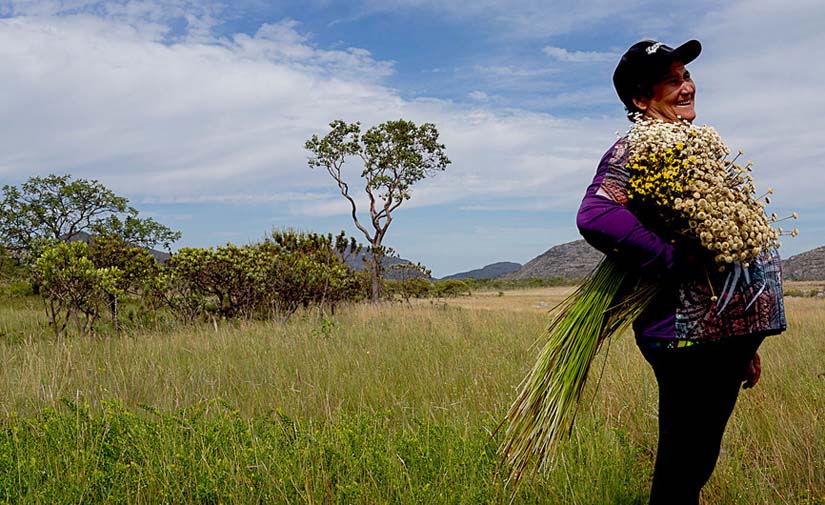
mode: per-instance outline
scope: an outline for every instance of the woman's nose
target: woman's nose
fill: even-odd
[[[695,93],[696,88],[694,82],[690,80],[685,80],[687,81],[684,81],[680,90],[681,95],[682,94],[691,94]]]

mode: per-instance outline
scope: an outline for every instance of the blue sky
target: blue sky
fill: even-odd
[[[819,0],[797,1],[752,0],[731,2],[589,1],[481,0],[471,3],[427,0],[287,1],[0,1],[0,111],[0,182],[18,184],[33,174],[62,173],[96,179],[129,198],[140,211],[184,233],[178,246],[203,246],[258,240],[274,227],[355,234],[345,203],[325,173],[308,169],[303,142],[336,118],[372,125],[398,117],[437,125],[452,162],[447,171],[415,187],[412,200],[399,210],[385,241],[403,256],[424,263],[440,276],[498,261],[525,262],[554,245],[578,238],[574,223],[576,207],[603,151],[627,125],[609,80],[619,54],[638,39],[653,38],[675,45],[694,37],[704,42],[704,54],[690,66],[698,85],[696,122],[714,124],[733,149],[743,148],[754,161],[758,185],[775,188],[776,213],[800,212],[800,236],[782,244],[784,257],[825,244],[824,175],[825,101],[822,97],[825,9]],[[361,169],[353,162],[347,168],[353,181]]]

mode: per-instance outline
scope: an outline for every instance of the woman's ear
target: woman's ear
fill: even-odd
[[[650,99],[642,97],[643,98],[633,98],[632,101],[636,108],[643,113],[645,113],[649,107]]]

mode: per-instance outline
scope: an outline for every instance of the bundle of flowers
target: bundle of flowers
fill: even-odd
[[[770,226],[777,218],[765,216],[764,208],[769,199],[767,195],[756,197],[750,162],[743,166],[737,164],[738,156],[728,160],[729,150],[713,128],[638,118],[628,134],[629,153],[627,189],[628,205],[647,225],[675,243],[681,243],[710,255],[721,270],[737,265],[739,269],[762,252],[779,246],[778,236],[784,232]],[[517,484],[526,472],[545,469],[552,465],[559,442],[570,433],[590,366],[602,342],[626,328],[657,294],[657,286],[606,258],[575,292],[557,307],[544,337],[546,342],[535,365],[519,387],[519,394],[498,429],[507,426],[499,452],[507,467],[507,482]],[[795,236],[798,231],[786,232]]]
[[[742,166],[736,162],[743,151],[731,160],[727,159],[730,152],[716,130],[708,126],[695,126],[689,123],[673,123],[650,119],[639,119],[628,134],[630,149],[628,192],[629,205],[643,216],[649,216],[653,227],[675,241],[698,242],[702,249],[712,254],[721,269],[738,261],[746,265],[760,253],[779,246],[778,238],[782,230],[773,228],[764,210],[772,190],[758,198],[751,173],[752,161]],[[799,231],[793,230],[787,234],[795,236]],[[656,226],[657,219],[666,226]]]

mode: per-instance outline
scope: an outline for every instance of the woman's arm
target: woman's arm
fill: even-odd
[[[672,245],[653,232],[645,228],[638,218],[623,205],[604,196],[594,194],[585,196],[577,215],[577,225],[584,239],[597,249],[628,267],[651,273],[665,273],[673,269],[674,263],[674,249]]]
[[[627,197],[626,187],[629,176],[625,166],[627,160],[626,139],[621,139],[602,157],[593,182],[588,188],[577,214],[577,225],[584,239],[597,249],[629,268],[655,274],[664,274],[672,270],[674,265],[674,249],[671,243],[646,228],[635,215],[626,207]]]

